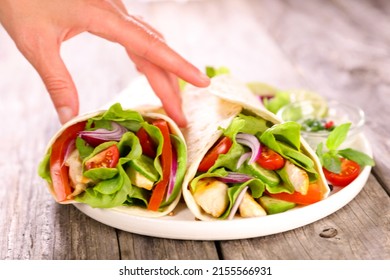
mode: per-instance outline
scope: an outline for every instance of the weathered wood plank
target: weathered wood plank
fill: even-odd
[[[214,242],[200,241],[186,241],[166,239],[159,238],[155,238],[119,231],[118,234],[122,259],[144,259],[151,260],[155,259],[162,260],[169,260],[167,259],[176,260],[181,259],[188,260],[192,259],[197,260],[214,260],[218,259],[218,254]]]
[[[373,144],[377,165],[374,170],[384,187],[390,186],[389,164],[387,160],[390,150],[389,125],[385,116],[389,115],[388,101],[390,64],[389,55],[389,24],[390,2],[381,0],[369,1],[316,1],[228,0],[222,1],[190,1],[186,3],[164,2],[149,3],[125,1],[131,12],[140,15],[165,34],[167,41],[178,51],[201,68],[205,65],[229,66],[234,74],[245,81],[260,80],[283,88],[303,86],[329,97],[360,105],[367,113],[366,134]],[[180,241],[146,237],[113,229],[88,218],[72,206],[57,205],[51,198],[37,174],[36,167],[43,154],[44,146],[59,126],[49,98],[37,74],[16,49],[4,30],[0,28],[0,81],[2,132],[0,155],[0,259],[218,259],[218,253],[213,242]],[[259,238],[218,243],[224,259],[389,259],[389,198],[372,175],[363,191],[352,202],[336,213],[311,225],[281,234]],[[137,73],[123,50],[116,45],[87,34],[83,34],[63,44],[62,54],[79,90],[82,112],[95,109],[111,100],[112,95],[122,90]],[[328,228],[334,228],[339,232],[334,238],[323,239],[318,235]]]
[[[314,259],[324,260],[329,259],[390,259],[390,199],[375,179],[371,176],[367,184],[354,200],[335,213],[310,225],[283,233],[259,238],[231,241],[221,243],[222,255],[224,259],[301,259],[305,260]],[[327,239],[319,235],[332,232],[336,233]]]

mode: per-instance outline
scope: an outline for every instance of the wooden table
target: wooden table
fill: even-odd
[[[344,101],[361,107],[366,113],[365,134],[373,147],[376,163],[363,190],[347,205],[330,216],[303,227],[279,234],[249,239],[226,241],[187,241],[148,237],[111,228],[88,217],[71,205],[59,205],[54,202],[37,173],[37,167],[47,142],[60,126],[50,100],[38,75],[18,51],[4,30],[0,28],[0,92],[1,96],[0,195],[0,259],[256,259],[390,259],[390,163],[390,126],[388,122],[390,113],[390,2],[385,0],[282,1],[268,0],[243,1],[239,0],[211,1],[125,1],[130,12],[141,16],[163,33],[171,46],[201,69],[208,65],[229,67],[234,75],[245,81],[262,81],[283,88],[306,88],[317,92],[328,98]],[[109,101],[139,75],[121,47],[88,34],[83,34],[63,44],[62,54],[79,90],[82,112],[95,109]],[[331,238],[323,238],[319,235],[328,229],[336,229],[338,234]]]

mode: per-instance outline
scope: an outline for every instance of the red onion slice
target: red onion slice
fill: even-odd
[[[248,162],[250,164],[256,161],[258,158],[261,152],[261,145],[259,141],[256,136],[250,134],[244,133],[238,133],[236,136],[236,141],[240,144],[244,145],[250,148],[251,150],[251,156]]]
[[[246,182],[254,178],[249,175],[237,172],[228,172],[228,175],[222,178],[219,178],[220,181],[226,183],[241,183]]]
[[[248,186],[247,186],[243,188],[243,189],[238,196],[232,207],[230,212],[227,218],[227,220],[229,220],[233,219],[237,211],[239,206],[241,203],[248,188]]]
[[[237,164],[236,168],[239,169],[244,162],[249,158],[251,157],[252,153],[253,152],[246,152],[248,153],[244,153],[243,156],[242,154],[237,163]]]
[[[75,139],[72,139],[68,145],[65,152],[63,161],[61,166],[63,166],[66,162],[70,155],[75,149]]]
[[[102,128],[97,129],[93,131],[83,131],[79,132],[79,136],[89,144],[94,147],[98,146],[98,145],[108,141],[120,141],[121,138],[124,133],[128,130],[124,127],[115,122],[112,122],[112,130],[110,130]]]
[[[175,185],[176,179],[176,175],[178,166],[178,162],[176,152],[173,148],[172,153],[172,161],[170,178],[167,191],[166,199],[167,201],[170,197],[173,191]]]

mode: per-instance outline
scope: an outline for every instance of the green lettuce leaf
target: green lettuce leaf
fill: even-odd
[[[234,118],[232,122],[227,129],[224,130],[223,134],[231,139],[235,139],[236,135],[239,133],[246,133],[254,135],[264,133],[268,128],[269,130],[269,125],[267,121],[259,117],[241,114],[240,114],[235,118]]]
[[[138,131],[144,121],[144,120],[140,113],[132,110],[123,110],[123,109],[120,103],[116,103],[111,106],[103,115],[94,117],[89,120],[88,119],[87,128],[91,128],[93,122],[93,129],[103,128],[110,129],[111,127],[111,122],[114,121],[123,126],[129,130],[134,132]]]
[[[300,124],[293,122],[285,122],[283,123],[274,125],[270,128],[265,131],[260,137],[260,141],[270,148],[278,152],[279,151],[277,143],[282,143],[286,144],[290,146],[295,150],[300,151]]]
[[[119,162],[118,165],[118,174],[113,178],[106,181],[103,181],[92,187],[87,188],[85,191],[74,198],[77,202],[84,203],[96,208],[110,208],[123,205],[131,191],[132,188],[131,183],[122,166]]]
[[[50,164],[51,148],[50,148],[41,161],[38,166],[38,174],[41,178],[45,180],[50,184],[52,184],[52,181],[50,173]]]

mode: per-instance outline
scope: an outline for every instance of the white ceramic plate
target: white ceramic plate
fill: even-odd
[[[297,228],[312,223],[325,217],[335,212],[347,204],[359,193],[366,183],[369,175],[371,171],[371,167],[365,167],[362,171],[358,178],[349,185],[341,189],[334,189],[328,198],[317,203],[307,206],[293,209],[286,212],[263,217],[215,221],[197,221],[192,214],[186,207],[184,203],[179,204],[175,210],[173,216],[168,216],[160,218],[148,218],[132,216],[113,210],[91,208],[87,205],[81,204],[74,204],[78,209],[90,217],[102,223],[121,230],[149,236],[174,239],[189,240],[227,240],[251,238],[269,235],[279,233]],[[356,139],[352,146],[354,148],[364,152],[372,157],[372,151],[368,141],[361,133]]]

